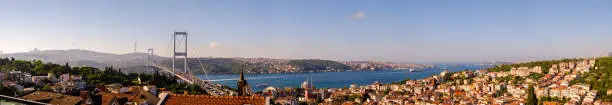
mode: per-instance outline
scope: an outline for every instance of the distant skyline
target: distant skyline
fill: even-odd
[[[57,50],[80,49],[119,54],[132,53],[136,42],[138,51],[145,53],[148,48],[155,48],[155,53],[161,56],[170,56],[171,32],[176,31],[188,31],[190,56],[205,57],[252,57],[347,60],[368,60],[402,62],[476,62],[499,61],[520,61],[599,56],[605,56],[612,52],[612,1],[595,0],[577,1],[566,0],[512,1],[468,0],[417,1],[407,0],[387,0],[383,1],[365,0],[221,0],[175,0],[171,1],[151,0],[144,1],[100,0],[83,1],[73,0],[49,1],[0,1],[0,52],[4,53],[27,52],[37,48],[41,50]]]

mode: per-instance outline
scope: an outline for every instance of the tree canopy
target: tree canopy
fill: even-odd
[[[71,67],[67,62],[63,65],[54,64],[50,63],[44,63],[39,60],[26,61],[22,60],[17,60],[6,58],[2,58],[0,61],[0,70],[5,72],[15,70],[24,72],[29,73],[35,76],[44,76],[50,73],[55,74],[57,78],[61,74],[66,74],[83,76],[89,90],[93,90],[93,87],[97,85],[102,85],[114,83],[120,83],[127,86],[138,85],[134,82],[137,78],[141,78],[142,81],[150,84],[155,85],[159,88],[165,88],[178,92],[187,91],[193,94],[205,94],[206,92],[196,85],[186,84],[182,84],[177,82],[177,78],[158,73],[152,74],[136,74],[134,73],[127,75],[121,72],[121,70],[113,67],[107,67],[102,70],[92,67],[85,66],[83,67]],[[47,88],[43,87],[41,88],[48,90],[50,87]],[[4,89],[2,86],[0,89]]]

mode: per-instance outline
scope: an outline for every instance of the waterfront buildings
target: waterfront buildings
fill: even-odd
[[[378,82],[363,86],[349,85],[345,88],[315,88],[308,81],[303,83],[301,87],[287,87],[283,88],[269,87],[260,93],[251,93],[247,82],[244,77],[244,72],[241,72],[241,76],[238,81],[238,96],[222,96],[194,95],[187,93],[174,93],[143,83],[136,86],[132,86],[116,83],[98,87],[95,93],[78,96],[77,103],[92,103],[101,102],[107,104],[188,104],[250,104],[254,105],[277,104],[340,104],[522,104],[526,103],[527,90],[531,84],[535,89],[535,95],[539,98],[554,98],[568,99],[561,103],[574,105],[579,104],[605,104],[605,101],[597,100],[602,93],[593,90],[591,85],[571,82],[582,77],[584,73],[588,73],[595,65],[594,59],[585,59],[568,62],[562,62],[550,65],[548,72],[544,72],[543,67],[534,66],[534,67],[521,66],[509,68],[505,71],[491,72],[484,70],[451,72],[445,71],[423,79],[406,81],[402,83],[386,84]],[[62,74],[54,85],[55,95],[60,94],[63,87],[71,87],[63,83],[75,82],[79,77]],[[59,97],[46,100],[65,100]],[[555,102],[542,102],[546,104],[555,104]],[[541,75],[541,77],[533,77],[533,75]],[[67,99],[74,99],[69,97]]]
[[[444,71],[437,75],[418,80],[412,80],[397,84],[384,84],[377,82],[364,86],[351,85],[346,88],[306,89],[309,87],[303,86],[301,90],[307,90],[310,92],[300,92],[296,95],[275,95],[265,94],[262,96],[271,97],[277,104],[282,103],[287,103],[296,96],[299,99],[304,99],[311,96],[311,93],[320,97],[308,99],[320,99],[321,104],[428,104],[522,104],[526,103],[527,90],[531,83],[535,89],[534,93],[538,98],[549,97],[564,98],[569,101],[561,104],[569,104],[573,105],[578,104],[595,104],[606,103],[596,100],[597,92],[591,89],[591,86],[587,84],[571,84],[570,82],[581,77],[581,73],[589,72],[595,64],[595,59],[585,59],[574,61],[552,64],[548,72],[544,72],[543,67],[536,66],[530,67],[516,67],[510,68],[506,71],[493,72],[489,72],[485,70],[453,72]],[[284,91],[271,88],[267,91],[273,91],[276,93],[286,93],[292,90]],[[296,100],[300,103],[313,103],[309,100]],[[544,102],[544,104],[555,104],[555,102]],[[542,75],[540,77],[533,75]]]

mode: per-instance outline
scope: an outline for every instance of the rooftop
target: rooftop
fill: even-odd
[[[191,95],[171,94],[173,95],[168,95],[166,99],[162,101],[164,101],[165,105],[243,105],[247,104],[254,105],[263,105],[266,103],[266,99],[264,97],[256,96],[220,96],[198,95]]]
[[[29,94],[22,96],[21,98],[29,100],[32,100],[40,102],[47,103],[55,105],[75,105],[81,102],[81,101],[80,97],[67,95],[62,94],[58,93],[48,92],[40,91],[36,91]]]

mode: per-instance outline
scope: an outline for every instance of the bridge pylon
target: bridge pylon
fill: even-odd
[[[184,32],[177,32],[175,31],[173,35],[173,53],[172,68],[172,72],[177,73],[175,69],[176,69],[176,61],[177,57],[183,57],[184,59],[184,72],[182,72],[186,74],[188,73],[187,56],[188,49],[187,46],[187,35],[188,35],[186,31]],[[177,37],[181,38],[180,36],[184,36],[182,38],[184,38],[184,48],[185,48],[183,52],[177,52]]]
[[[154,56],[155,58],[154,51],[152,48],[148,48],[150,49],[147,49],[147,56],[146,65],[151,66],[149,67],[153,67],[156,62],[153,60],[155,59]]]

